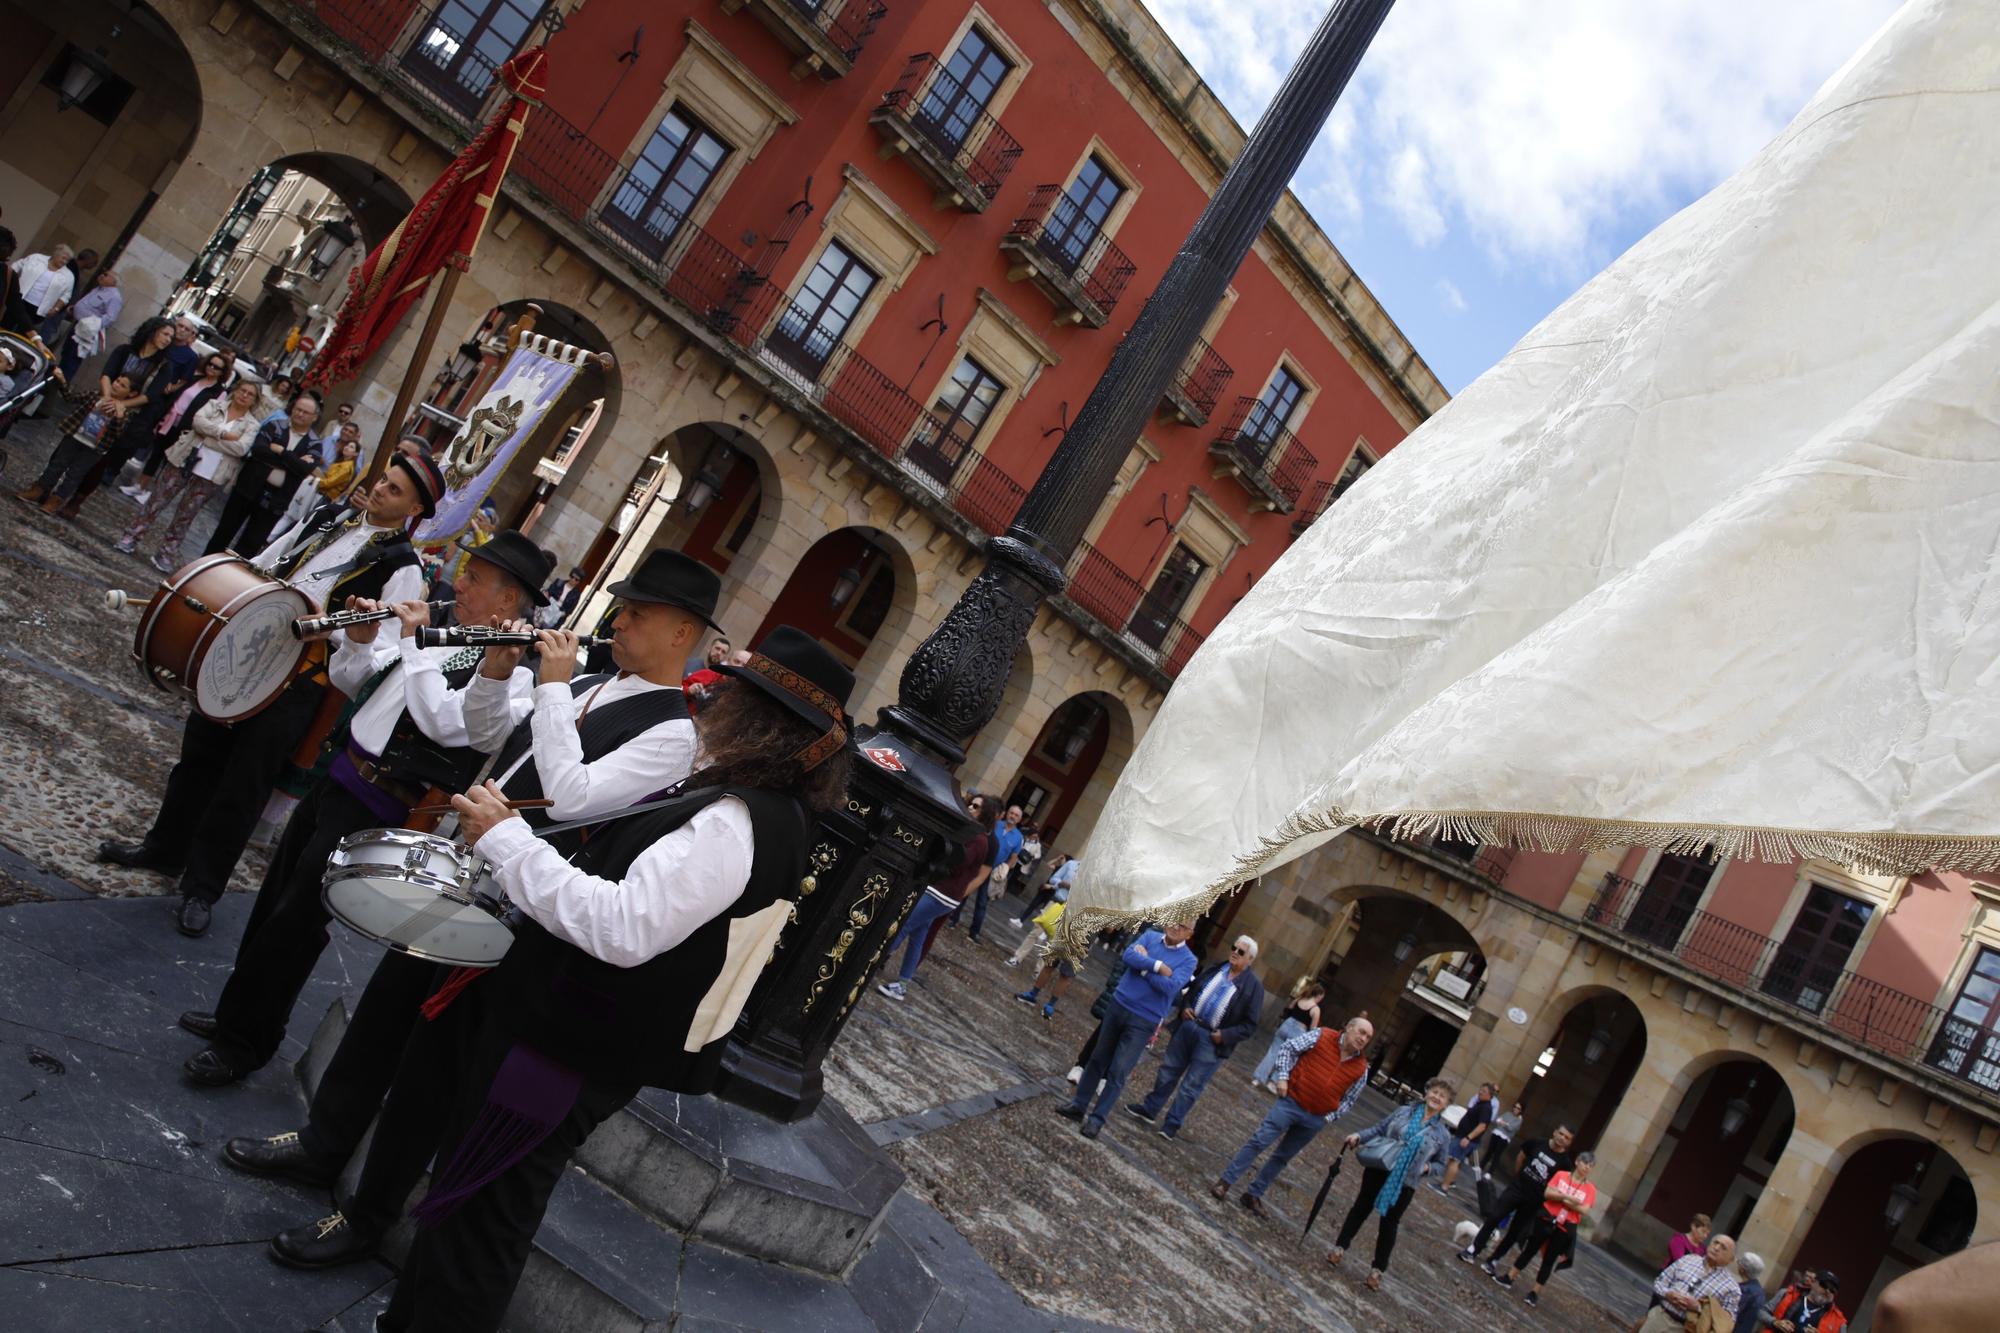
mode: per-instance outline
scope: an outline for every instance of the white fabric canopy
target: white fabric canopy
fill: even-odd
[[[1552,849],[1643,843],[1775,858],[1821,854],[1889,871],[2000,866],[2000,182],[2000,29],[1991,0],[1914,0],[1742,171],[1632,248],[1381,462],[1287,552],[1193,657],[1125,769],[1085,851],[1070,919],[1195,915],[1224,888],[1299,855],[1358,821]]]

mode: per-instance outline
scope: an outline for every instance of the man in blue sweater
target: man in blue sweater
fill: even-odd
[[[1127,970],[1107,1006],[1100,1035],[1081,1077],[1073,1101],[1056,1107],[1057,1114],[1081,1122],[1080,1131],[1085,1138],[1097,1139],[1109,1110],[1116,1105],[1125,1081],[1172,1002],[1193,976],[1196,960],[1185,944],[1192,932],[1190,926],[1174,925],[1164,931],[1146,930],[1122,955]]]

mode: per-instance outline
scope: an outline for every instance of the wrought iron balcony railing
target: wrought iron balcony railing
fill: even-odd
[[[1013,258],[1009,279],[1027,278],[1040,288],[1058,309],[1060,321],[1104,327],[1135,270],[1135,266],[1059,184],[1037,186],[1025,210],[1001,240],[1001,249]]]
[[[1180,618],[1177,607],[1168,607],[1119,566],[1088,543],[1080,543],[1069,561],[1066,597],[1109,631],[1140,647],[1170,679],[1176,677],[1205,637]]]
[[[1212,443],[1209,452],[1236,476],[1253,499],[1278,512],[1290,513],[1296,508],[1303,490],[1317,466],[1317,458],[1282,424],[1259,397],[1240,397],[1228,423]]]
[[[888,10],[881,0],[721,0],[724,11],[733,14],[746,8],[789,50],[799,57],[794,75],[815,72],[825,79],[837,78],[848,72]]]
[[[1203,426],[1214,414],[1233,376],[1233,369],[1205,340],[1198,338],[1179,374],[1166,391],[1166,406],[1184,425]]]
[[[892,152],[901,153],[937,189],[940,201],[970,212],[983,212],[992,203],[1023,152],[1019,143],[973,98],[931,53],[920,53],[912,57],[869,119]]]
[[[1798,949],[1786,949],[1781,941],[1711,913],[1684,907],[1670,896],[1649,894],[1645,885],[1616,874],[1607,874],[1603,885],[1584,913],[1584,920],[1620,936],[1641,949],[1666,955],[1732,988],[1756,994],[1792,1011],[1803,1021],[1835,1032],[1892,1059],[1944,1072],[1991,1097],[2000,1098],[2000,1033],[1960,1020],[1934,1004]]]

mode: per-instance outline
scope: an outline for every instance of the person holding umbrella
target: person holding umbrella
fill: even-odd
[[[1435,1078],[1426,1083],[1424,1101],[1399,1108],[1378,1124],[1348,1137],[1345,1148],[1361,1148],[1360,1160],[1363,1170],[1360,1186],[1326,1262],[1336,1268],[1371,1211],[1380,1218],[1367,1288],[1378,1291],[1394,1247],[1399,1223],[1414,1195],[1414,1185],[1427,1168],[1445,1161],[1451,1134],[1442,1117],[1456,1089],[1449,1079]]]
[[[1210,1190],[1216,1199],[1226,1198],[1231,1187],[1266,1149],[1276,1145],[1261,1171],[1239,1200],[1244,1208],[1259,1218],[1267,1215],[1260,1199],[1288,1164],[1324,1127],[1346,1115],[1366,1085],[1369,1065],[1365,1054],[1374,1038],[1374,1025],[1366,1017],[1354,1017],[1339,1032],[1337,1040],[1321,1041],[1332,1029],[1316,1028],[1287,1040],[1278,1050],[1274,1066],[1274,1084],[1279,1096],[1264,1121],[1238,1151]],[[1323,1187],[1312,1211],[1315,1217],[1327,1194]],[[1339,1167],[1337,1158],[1327,1184]]]

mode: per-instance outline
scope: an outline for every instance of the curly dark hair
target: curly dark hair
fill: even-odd
[[[807,771],[793,757],[819,736],[819,730],[762,690],[733,680],[727,687],[714,692],[695,716],[700,756],[706,763],[686,779],[685,791],[725,785],[791,794],[816,813],[825,813],[840,807],[846,799],[853,747],[845,745],[838,753]]]

